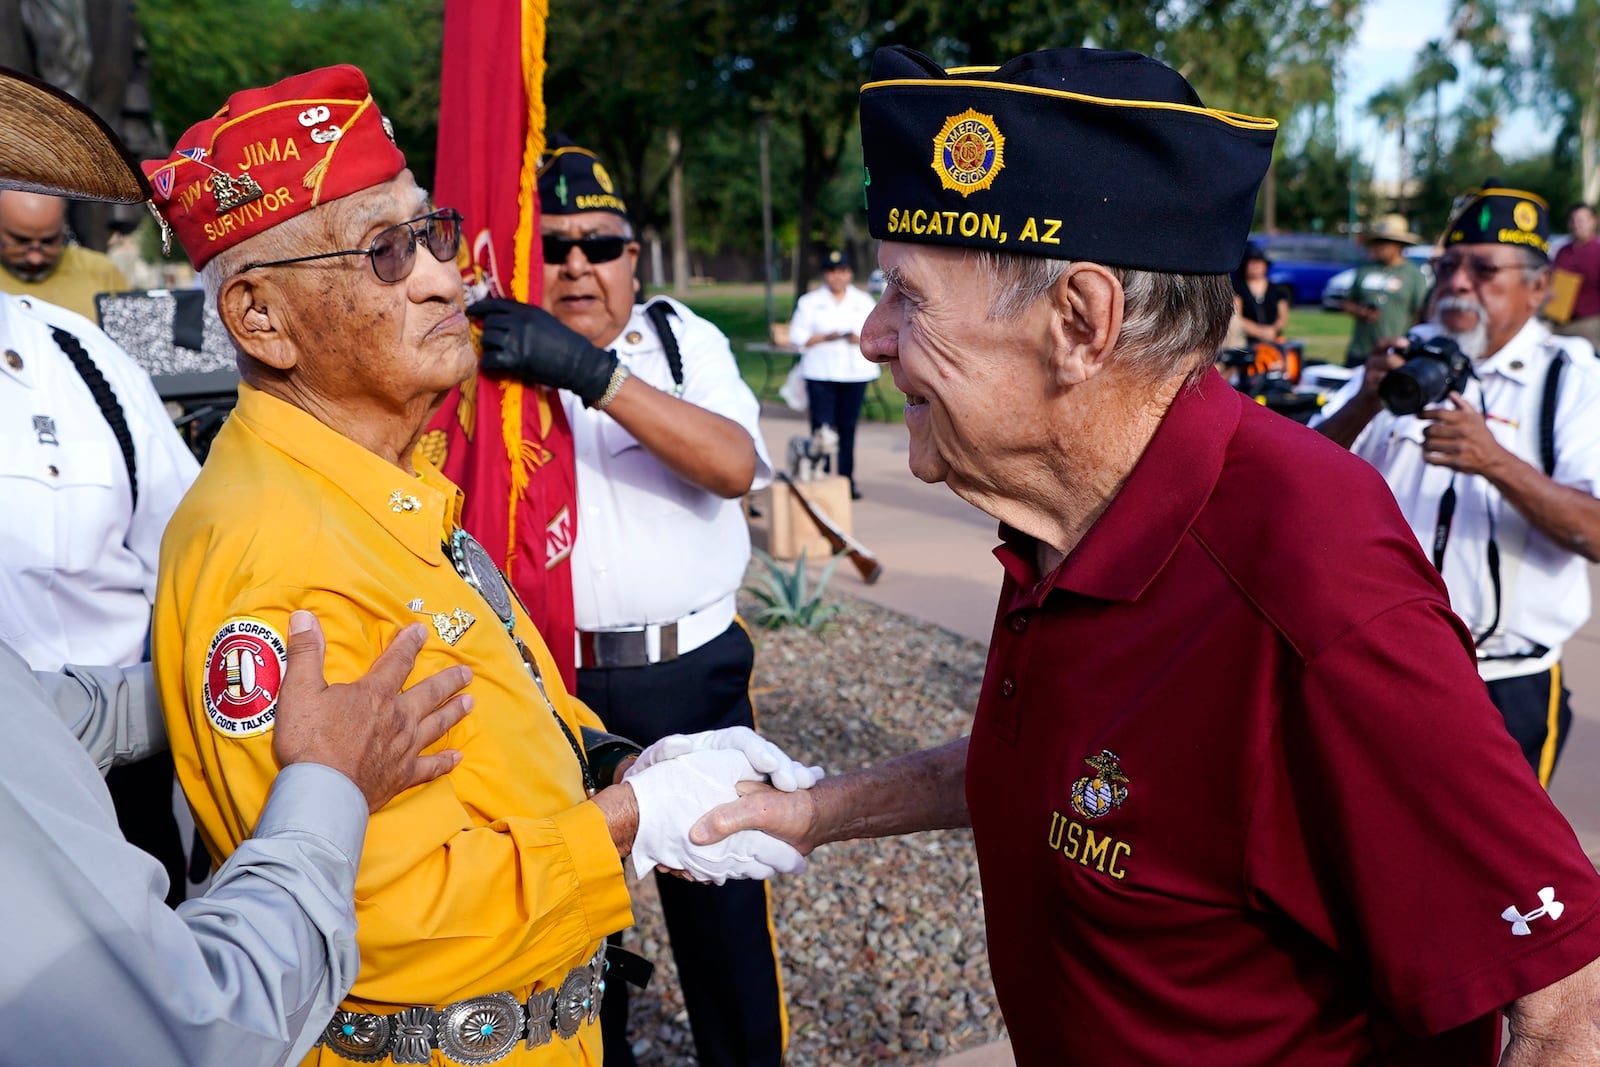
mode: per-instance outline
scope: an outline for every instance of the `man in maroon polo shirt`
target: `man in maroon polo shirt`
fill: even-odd
[[[1568,217],[1569,242],[1555,253],[1553,267],[1576,275],[1579,280],[1576,296],[1567,323],[1552,325],[1552,332],[1562,335],[1583,337],[1600,353],[1600,241],[1597,236],[1595,211],[1589,204],[1579,203],[1571,208]]]
[[[862,345],[905,393],[912,473],[948,486],[1001,521],[1003,583],[984,685],[970,737],[786,796],[757,791],[702,821],[696,839],[759,825],[807,849],[834,840],[971,824],[980,861],[993,976],[1019,1065],[1469,1065],[1495,1062],[1504,1009],[1513,1035],[1503,1063],[1600,1063],[1600,877],[1521,759],[1475,672],[1471,641],[1379,476],[1344,450],[1238,396],[1210,368],[1231,316],[1228,270],[1241,258],[1275,123],[1207,109],[1178,74],[1139,55],[1070,49],[1029,54],[996,69],[942,70],[922,55],[899,48],[880,51],[861,103],[869,221],[889,288],[862,332]]]

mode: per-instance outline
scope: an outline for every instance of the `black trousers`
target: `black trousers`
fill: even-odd
[[[687,882],[672,876],[658,875],[656,881],[701,1067],[777,1067],[782,1061],[787,1038],[787,1026],[766,882],[733,880],[720,887]],[[748,689],[755,651],[745,629],[737,622],[720,636],[674,661],[637,668],[579,669],[576,694],[600,716],[608,730],[645,746],[667,735],[754,724]],[[627,1030],[627,986],[621,981],[607,984],[601,1015],[606,1067],[635,1067]]]
[[[1558,759],[1570,729],[1572,714],[1568,701],[1569,693],[1563,683],[1561,665],[1558,661],[1550,670],[1525,676],[1494,680],[1486,683],[1492,701],[1501,712],[1511,735],[1518,743],[1542,785],[1548,789]]]
[[[128,841],[156,858],[167,870],[170,885],[165,903],[174,908],[185,899],[187,863],[185,848],[173,810],[174,762],[169,752],[163,751],[139,761],[111,768],[106,775],[106,782],[113,801],[120,828]]]
[[[806,383],[810,426],[813,433],[823,424],[831,425],[839,434],[838,457],[839,468],[835,473],[850,480],[853,488],[854,444],[856,430],[869,382],[839,382],[806,379]]]

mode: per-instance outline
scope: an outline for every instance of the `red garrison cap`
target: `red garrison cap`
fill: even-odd
[[[364,74],[352,65],[337,65],[290,77],[271,86],[235,92],[217,114],[187,130],[168,159],[146,161],[141,165],[153,188],[157,209],[171,227],[197,270],[224,250],[314,207],[391,180],[406,164],[372,98]]]

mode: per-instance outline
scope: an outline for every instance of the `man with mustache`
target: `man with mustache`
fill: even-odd
[[[1548,786],[1572,718],[1561,670],[1562,646],[1590,615],[1590,598],[1585,563],[1600,560],[1600,428],[1591,415],[1600,399],[1600,366],[1583,350],[1552,334],[1536,317],[1549,288],[1547,206],[1538,196],[1518,190],[1485,188],[1470,199],[1447,227],[1444,256],[1438,260],[1434,320],[1417,334],[1448,336],[1471,359],[1473,374],[1462,389],[1411,417],[1386,410],[1378,390],[1391,371],[1405,363],[1406,342],[1395,339],[1377,351],[1312,425],[1370,462],[1384,475],[1419,541],[1447,584],[1453,609],[1473,631],[1480,675],[1541,783]]]

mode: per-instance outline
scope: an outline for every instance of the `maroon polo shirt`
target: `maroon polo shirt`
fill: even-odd
[[[1571,314],[1573,319],[1600,316],[1600,239],[1592,239],[1583,243],[1571,242],[1558,251],[1554,259],[1554,267],[1579,274],[1582,279]]]
[[[1527,766],[1475,671],[1470,639],[1377,472],[1318,435],[1247,401],[1212,374],[1178,396],[1126,485],[1060,568],[1040,578],[1030,538],[1002,529],[1005,580],[969,753],[967,791],[982,875],[992,972],[1019,1065],[1155,1065],[1493,1064],[1498,1044],[1497,1008],[1569,974],[1600,954],[1600,878]]]

